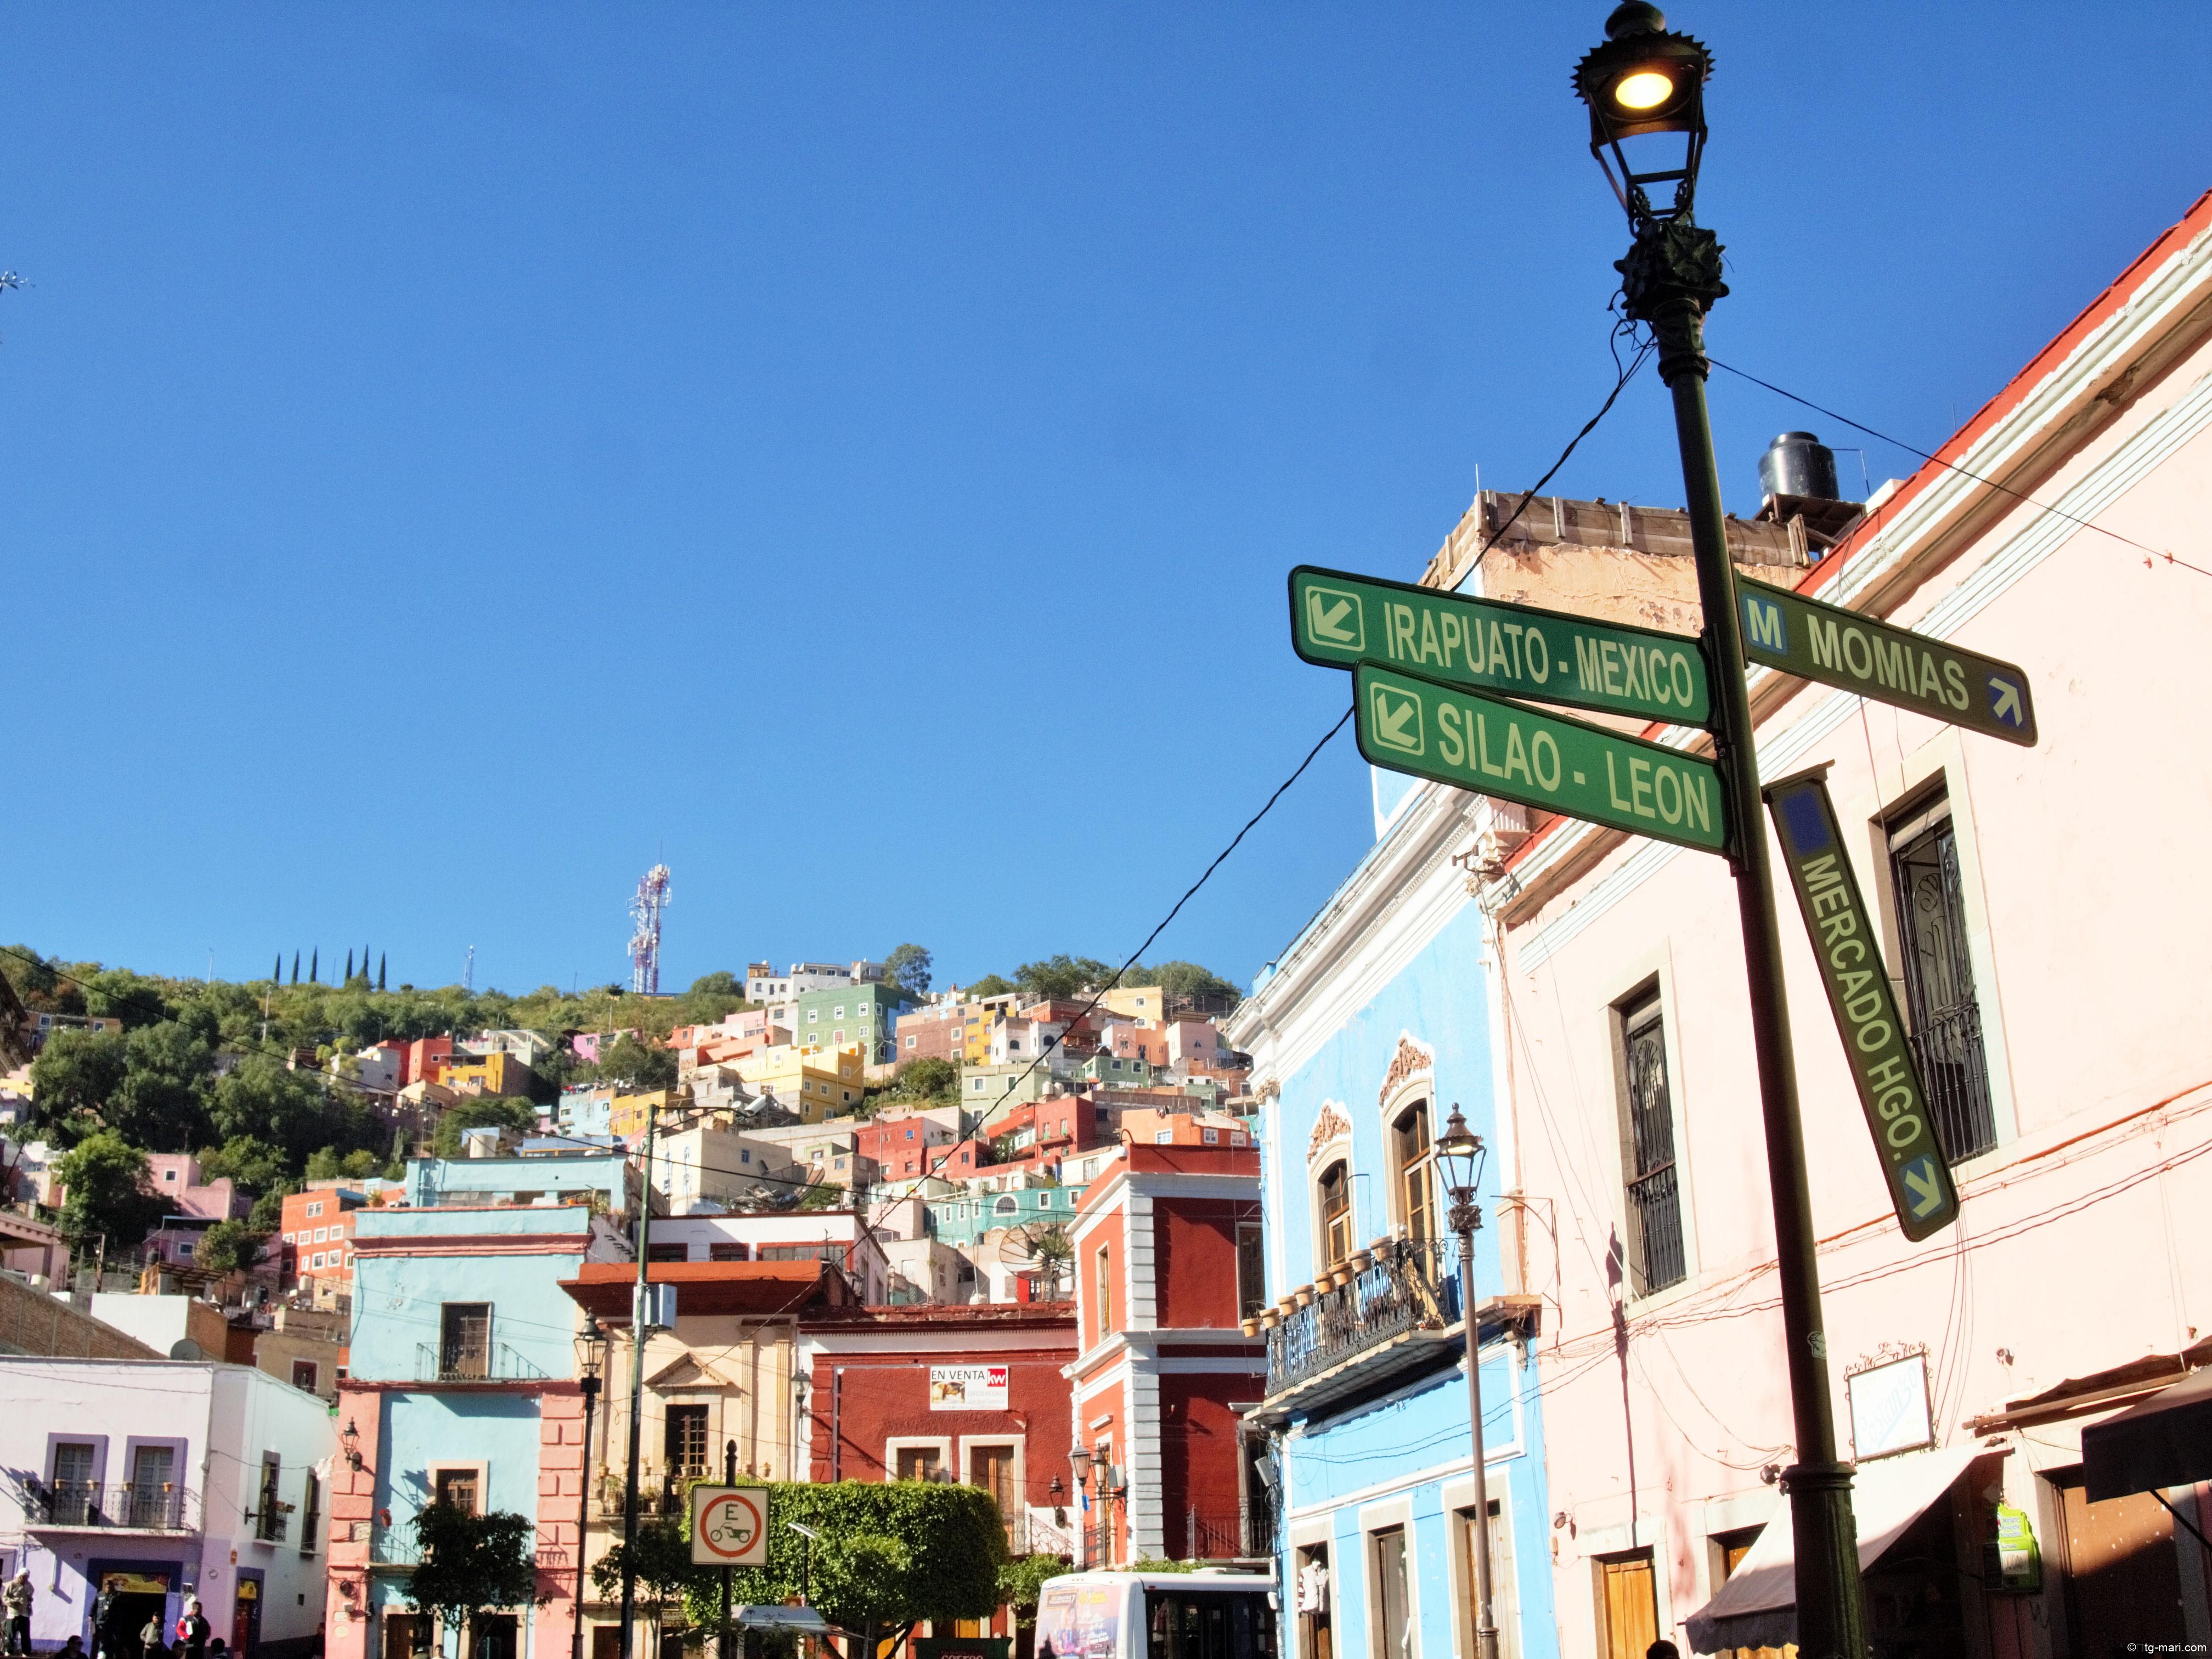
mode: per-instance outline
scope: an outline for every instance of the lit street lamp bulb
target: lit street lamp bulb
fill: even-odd
[[[1639,112],[1655,108],[1666,102],[1674,93],[1674,82],[1671,76],[1657,70],[1644,69],[1636,70],[1624,76],[1614,84],[1612,95],[1614,102],[1622,108]]]

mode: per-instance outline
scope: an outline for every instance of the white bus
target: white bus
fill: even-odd
[[[1036,1659],[1278,1659],[1277,1623],[1273,1578],[1268,1574],[1207,1569],[1188,1573],[1142,1573],[1106,1571],[1076,1572],[1048,1580],[1040,1593],[1036,1632]]]

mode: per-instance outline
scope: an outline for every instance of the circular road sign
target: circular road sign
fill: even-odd
[[[703,1564],[732,1566],[765,1565],[766,1559],[767,1495],[764,1488],[725,1488],[704,1497],[696,1511],[694,1531],[694,1560]]]

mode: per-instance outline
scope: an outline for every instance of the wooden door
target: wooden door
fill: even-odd
[[[2078,1468],[2049,1476],[2061,1498],[2063,1510],[2067,1609],[2075,1659],[2094,1659],[2150,1650],[2154,1644],[2180,1644],[2186,1637],[2172,1516],[2153,1495],[2145,1492],[2097,1503],[2087,1502]]]
[[[1632,1556],[1601,1561],[1605,1645],[1604,1659],[1644,1659],[1648,1648],[1658,1636],[1654,1568],[1649,1550]]]
[[[971,1451],[971,1484],[987,1489],[1003,1518],[1012,1519],[1018,1511],[1018,1497],[1014,1489],[1013,1474],[1014,1451],[1011,1446],[974,1447]]]
[[[1377,1634],[1380,1639],[1376,1659],[1413,1659],[1410,1642],[1405,1533],[1401,1528],[1391,1528],[1371,1534],[1379,1603]]]

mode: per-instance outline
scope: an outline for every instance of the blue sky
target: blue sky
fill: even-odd
[[[1348,678],[1298,664],[1286,645],[1283,573],[1299,561],[1413,577],[1474,491],[1531,483],[1610,386],[1605,307],[1625,237],[1567,83],[1605,6],[985,5],[13,8],[0,15],[0,260],[33,285],[0,298],[1,516],[16,648],[6,939],[162,972],[255,975],[280,948],[388,951],[394,980],[450,982],[473,944],[480,986],[621,978],[629,888],[657,858],[675,872],[664,975],[929,944],[944,983],[1057,950],[1123,956],[1346,705]],[[1727,242],[1734,292],[1712,322],[1715,353],[1927,447],[1965,418],[2203,190],[2203,38],[2182,6],[1845,9],[1709,3],[1673,14],[1717,52],[1701,216]],[[1319,905],[1372,838],[1365,775],[1342,737],[1155,948],[1248,979]],[[1663,392],[1647,374],[1557,481],[1562,493],[1680,503]],[[1755,457],[1776,430],[1820,422],[1722,376],[1713,402],[1730,506],[1756,507]],[[1911,465],[1875,448],[1875,481]]]

